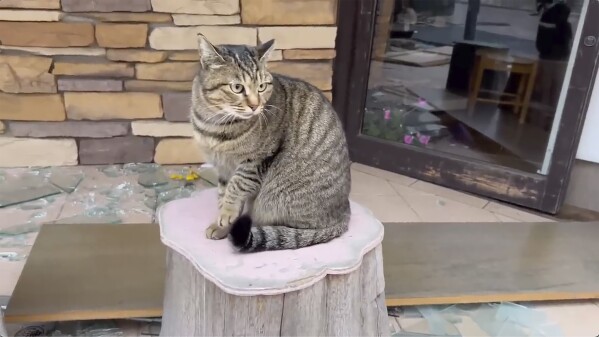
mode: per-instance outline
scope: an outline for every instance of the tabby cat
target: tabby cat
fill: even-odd
[[[221,239],[227,236],[236,248],[243,252],[299,248],[330,241],[347,231],[350,214],[349,196],[350,188],[350,164],[345,136],[340,122],[332,106],[318,89],[304,81],[268,72],[267,61],[274,48],[274,39],[256,47],[237,45],[212,45],[201,33],[199,37],[200,69],[193,83],[191,118],[195,138],[201,149],[219,172],[218,196],[219,217],[205,232],[209,239]]]

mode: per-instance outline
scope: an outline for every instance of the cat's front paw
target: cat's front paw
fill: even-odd
[[[225,238],[228,234],[232,223],[238,216],[238,212],[225,208],[221,210],[219,216],[216,222],[208,227],[206,231],[206,235],[208,239],[219,240]]]
[[[213,223],[207,228],[205,233],[207,238],[213,240],[219,240],[224,238],[228,235],[229,231],[229,227],[222,227],[217,224],[219,223]]]

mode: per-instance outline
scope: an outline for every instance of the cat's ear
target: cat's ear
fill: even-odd
[[[267,62],[271,54],[274,49],[274,45],[275,41],[276,40],[272,39],[268,41],[256,47],[256,48],[260,62],[265,63]]]
[[[197,39],[198,37],[198,47],[200,58],[200,63],[204,69],[216,66],[222,65],[224,61],[223,57],[219,53],[216,47],[210,43],[206,37],[198,32]]]

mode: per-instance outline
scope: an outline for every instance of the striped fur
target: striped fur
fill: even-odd
[[[202,151],[217,168],[219,176],[219,218],[205,233],[211,239],[221,239],[228,235],[232,243],[242,251],[295,249],[329,241],[346,231],[349,219],[350,164],[346,142],[341,123],[331,105],[318,89],[303,81],[267,72],[266,62],[273,45],[273,40],[255,48],[244,46],[213,46],[200,34],[199,39],[201,61],[201,69],[194,81],[192,100],[191,119],[195,137]],[[239,85],[243,85],[243,93],[237,93]]]

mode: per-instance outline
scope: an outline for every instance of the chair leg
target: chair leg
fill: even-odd
[[[514,114],[518,115],[517,114],[522,111],[523,104],[524,100],[524,93],[526,88],[528,76],[524,74],[519,74],[519,81],[518,88],[516,94],[516,103],[519,103],[514,105],[513,110]]]
[[[533,68],[531,72],[528,76],[526,90],[522,106],[519,122],[520,124],[524,124],[528,113],[529,105],[534,87],[536,81],[538,64],[534,62]]]
[[[471,79],[470,91],[468,101],[468,112],[471,113],[473,112],[480,90],[480,85],[481,87],[484,71],[482,68],[482,63],[480,59],[477,59],[475,66],[475,71]]]

